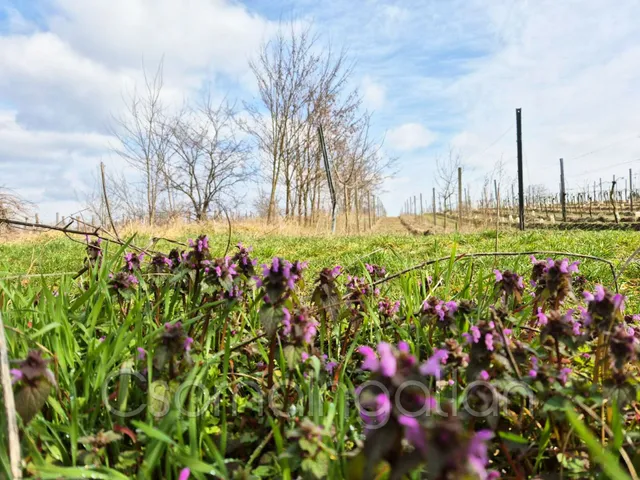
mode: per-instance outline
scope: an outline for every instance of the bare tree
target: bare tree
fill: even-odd
[[[447,203],[448,201],[450,205],[450,199],[456,191],[456,185],[458,168],[462,166],[460,154],[454,151],[454,150],[451,146],[446,156],[438,156],[436,159],[436,183],[440,192],[440,195],[444,202],[444,213],[446,219]]]
[[[161,95],[163,86],[162,65],[161,63],[152,79],[145,72],[144,77],[145,83],[142,93],[135,91],[127,101],[127,108],[125,114],[115,119],[116,126],[113,130],[113,134],[118,140],[118,144],[114,148],[115,152],[124,159],[141,174],[144,192],[146,199],[145,211],[149,224],[154,223],[157,212],[158,201],[161,193],[167,185],[167,179],[164,174],[166,161],[170,150],[169,135],[167,127],[165,106],[162,101]]]
[[[31,212],[32,204],[14,192],[10,190],[0,186],[0,218],[14,219],[17,217],[23,217],[27,215]]]
[[[237,137],[236,132],[237,126],[235,109],[224,101],[218,105],[213,105],[209,95],[198,106],[186,108],[170,121],[168,129],[171,153],[164,165],[167,179],[174,190],[183,195],[190,204],[197,221],[206,220],[208,213],[215,202],[224,203],[225,197],[230,200],[236,186],[252,178],[253,170],[249,163],[250,149],[245,141]]]

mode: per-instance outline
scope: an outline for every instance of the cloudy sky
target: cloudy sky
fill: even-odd
[[[515,177],[515,107],[522,108],[526,184],[544,184],[557,191],[559,157],[564,157],[569,188],[578,189],[599,178],[626,177],[631,166],[640,172],[640,40],[637,25],[640,1],[466,0],[267,0],[0,0],[0,186],[10,188],[37,203],[43,220],[80,210],[85,191],[93,187],[97,164],[103,159],[109,168],[120,168],[109,151],[115,140],[109,135],[111,119],[123,109],[123,95],[140,83],[143,64],[152,69],[164,58],[165,85],[173,98],[184,98],[208,85],[218,94],[250,99],[255,90],[247,63],[261,42],[272,35],[280,19],[296,18],[313,24],[327,42],[347,46],[357,65],[352,83],[361,89],[367,108],[373,110],[376,134],[385,138],[385,150],[399,158],[398,174],[386,183],[382,198],[389,211],[397,214],[406,196],[432,190],[435,159],[452,147],[462,155],[465,182],[477,195],[481,179],[501,158],[507,167],[505,177]]]

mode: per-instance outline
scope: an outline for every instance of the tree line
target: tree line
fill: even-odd
[[[371,207],[372,198],[379,194],[384,178],[391,174],[395,160],[382,152],[382,140],[371,133],[372,114],[364,108],[361,94],[353,85],[354,63],[345,49],[336,50],[323,42],[312,29],[291,24],[281,26],[277,34],[263,44],[249,64],[258,92],[249,102],[215,101],[210,91],[188,100],[179,108],[171,108],[163,98],[162,64],[152,77],[145,74],[144,86],[128,97],[125,113],[113,120],[112,134],[117,140],[114,151],[138,173],[131,176],[108,167],[100,186],[88,199],[89,208],[104,221],[106,213],[105,196],[118,219],[143,219],[151,224],[177,217],[189,217],[201,221],[226,211],[248,210],[246,190],[253,189],[251,211],[271,222],[283,217],[306,225],[315,223],[330,207],[328,184],[317,129],[322,124],[339,209],[348,223],[351,211],[357,217]]]

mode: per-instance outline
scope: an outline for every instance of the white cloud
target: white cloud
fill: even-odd
[[[365,76],[362,81],[361,88],[364,103],[367,108],[371,110],[379,110],[384,106],[386,94],[385,86],[375,81],[370,76]]]
[[[427,147],[431,145],[436,138],[436,134],[419,123],[407,123],[394,128],[389,131],[386,138],[388,147],[400,151],[408,152]]]

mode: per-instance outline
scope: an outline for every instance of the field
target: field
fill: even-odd
[[[55,235],[35,235],[0,243],[0,302],[8,348],[11,365],[20,436],[20,471],[28,478],[332,478],[431,478],[638,478],[640,419],[637,389],[638,318],[638,263],[626,261],[640,245],[640,232],[598,231],[439,233],[429,236],[408,234],[397,220],[385,220],[367,236],[277,235],[252,232],[213,233],[193,227],[168,240],[152,242],[148,233],[130,237],[124,247],[106,242],[89,245]],[[470,255],[471,253],[552,251],[580,254],[606,260],[545,253],[518,256]],[[11,478],[11,458],[4,446],[0,449],[0,478]],[[8,418],[0,417],[1,442],[7,442]],[[140,258],[132,245],[151,248]],[[238,241],[254,250],[236,248]],[[175,247],[185,255],[168,253]]]

